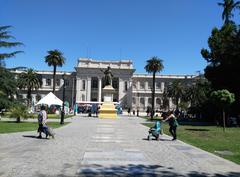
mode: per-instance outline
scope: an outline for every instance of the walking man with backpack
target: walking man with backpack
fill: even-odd
[[[42,132],[45,132],[46,134],[46,139],[48,135],[46,132],[48,131],[44,130],[45,126],[46,128],[47,114],[47,113],[45,109],[45,107],[43,104],[41,107],[41,110],[38,115],[38,122],[39,126],[38,128],[39,136],[36,138],[42,138]]]

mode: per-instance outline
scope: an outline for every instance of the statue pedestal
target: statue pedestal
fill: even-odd
[[[100,117],[98,118],[117,118],[117,114],[116,112],[115,105],[113,103],[113,94],[115,90],[114,89],[111,85],[108,85],[104,87],[103,90],[104,102],[101,106],[99,111],[100,111],[98,116]]]

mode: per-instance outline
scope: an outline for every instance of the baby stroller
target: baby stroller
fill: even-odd
[[[151,137],[155,137],[157,141],[158,139],[159,141],[159,137],[161,133],[161,126],[160,121],[157,121],[154,126],[153,128],[152,126],[149,130],[149,133],[147,139],[150,140],[151,140]]]
[[[55,134],[52,128],[47,126],[48,125],[43,125],[42,130],[42,132],[46,135],[46,139],[48,136],[51,136],[54,140]]]

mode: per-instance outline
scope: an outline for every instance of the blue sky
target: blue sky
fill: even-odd
[[[66,64],[58,70],[73,71],[79,57],[88,57],[100,60],[106,59],[111,60],[129,59],[133,60],[136,73],[145,73],[144,67],[147,59],[153,56],[157,56],[163,60],[165,67],[161,74],[196,74],[196,71],[203,71],[206,65],[205,60],[201,57],[200,50],[207,47],[207,40],[213,27],[220,27],[222,24],[221,14],[223,9],[216,4],[222,0],[113,0],[27,0],[0,0],[0,25],[13,25],[11,31],[18,41],[24,42],[24,46],[16,49],[25,51],[17,56],[6,61],[7,67],[25,66],[38,70],[53,70],[44,61],[44,56],[46,56],[48,50],[58,49],[62,51],[66,59]]]

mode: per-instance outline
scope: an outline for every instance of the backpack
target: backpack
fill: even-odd
[[[177,119],[175,118],[174,117],[173,126],[177,126],[176,127],[179,125]]]
[[[42,124],[43,120],[43,114],[41,110],[38,115],[38,123],[41,124]]]

